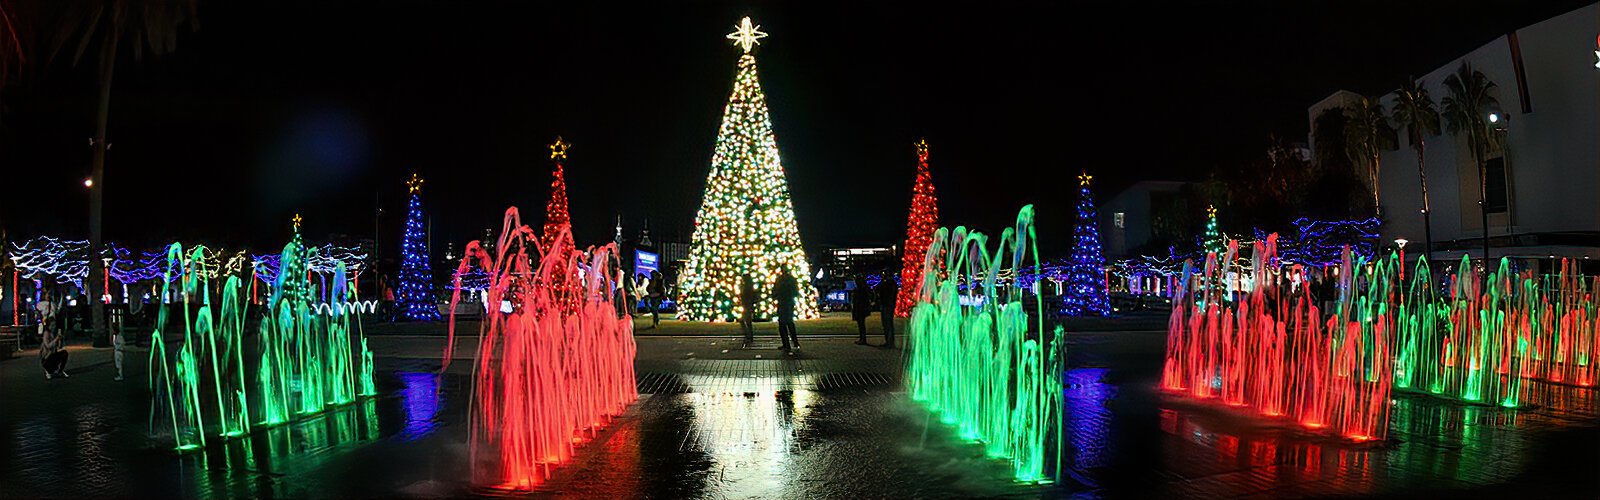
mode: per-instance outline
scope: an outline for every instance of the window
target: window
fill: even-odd
[[[1506,213],[1508,209],[1508,188],[1506,180],[1506,170],[1504,156],[1487,160],[1485,165],[1484,180],[1485,191],[1484,208],[1486,213]]]
[[[1114,226],[1119,229],[1125,227],[1125,212],[1116,212],[1114,215]]]

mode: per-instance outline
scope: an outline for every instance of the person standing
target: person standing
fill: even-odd
[[[894,348],[894,313],[895,305],[898,295],[898,287],[891,276],[885,276],[875,289],[882,321],[885,340],[883,347]]]
[[[779,335],[782,342],[781,351],[790,352],[792,339],[793,349],[798,350],[800,346],[794,321],[795,309],[795,303],[798,293],[798,284],[796,279],[785,270],[778,278],[774,286],[773,294],[777,303],[778,329]]]
[[[384,311],[384,315],[390,322],[394,322],[396,316],[395,305],[396,299],[393,288],[388,284],[387,280],[380,278],[380,285],[382,289],[382,293],[381,298]]]
[[[753,328],[754,313],[759,299],[751,278],[747,277],[741,279],[740,299],[742,308],[740,322],[744,336],[745,347],[747,347],[752,344],[754,339]]]
[[[652,320],[652,328],[659,327],[659,314],[662,303],[665,297],[665,287],[664,280],[659,270],[651,270],[649,280],[647,287],[648,297]]]
[[[112,342],[114,350],[114,365],[116,370],[116,374],[113,381],[124,381],[124,358],[125,344],[123,332],[125,331],[121,321],[116,321],[114,325],[107,326],[112,329]]]
[[[871,305],[872,293],[863,277],[858,276],[853,281],[853,290],[851,295],[852,317],[858,326],[858,339],[855,343],[859,345],[868,345],[866,334],[866,321],[872,310]]]

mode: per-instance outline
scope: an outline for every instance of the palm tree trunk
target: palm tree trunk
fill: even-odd
[[[101,55],[100,82],[95,137],[92,156],[90,196],[90,235],[88,288],[84,294],[90,301],[93,344],[98,347],[110,346],[105,315],[105,303],[101,297],[106,285],[104,281],[104,263],[101,259],[101,252],[104,247],[102,212],[104,187],[103,177],[105,158],[108,143],[106,139],[109,104],[116,57],[117,42],[120,35],[114,27],[106,38],[105,50]]]
[[[1483,261],[1484,269],[1482,276],[1483,282],[1487,287],[1487,276],[1492,270],[1490,261],[1489,222],[1486,201],[1486,165],[1481,153],[1477,153],[1478,148],[1474,148],[1478,169],[1478,175],[1480,183],[1480,193],[1479,200],[1482,229]]]
[[[1423,207],[1425,237],[1424,246],[1425,256],[1427,260],[1432,261],[1431,212],[1431,205],[1426,181],[1425,164],[1425,143],[1419,142],[1416,148]]]
[[[1373,182],[1374,208],[1374,216],[1381,218],[1381,203],[1379,193],[1379,177],[1381,165],[1379,156],[1376,152],[1376,148],[1374,148],[1374,153],[1370,161],[1370,169]]]

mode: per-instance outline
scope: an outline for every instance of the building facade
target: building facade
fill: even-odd
[[[1443,82],[1465,62],[1496,84],[1492,92],[1499,106],[1482,110],[1500,141],[1485,158],[1485,195],[1492,257],[1548,258],[1552,256],[1600,259],[1600,45],[1600,4],[1593,4],[1500,37],[1418,77],[1437,104],[1450,94]],[[1464,134],[1455,137],[1446,130],[1441,135],[1426,138],[1425,168],[1432,214],[1433,262],[1460,259],[1464,253],[1476,258],[1482,257],[1482,221],[1479,203],[1479,169]],[[1398,135],[1397,149],[1382,153],[1379,177],[1384,241],[1408,240],[1407,254],[1422,253],[1424,234],[1418,156],[1403,132]],[[1393,109],[1394,93],[1379,98],[1387,111]]]

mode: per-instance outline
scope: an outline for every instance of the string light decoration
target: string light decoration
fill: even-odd
[[[555,164],[550,187],[551,193],[546,210],[546,215],[540,244],[548,251],[556,240],[556,236],[564,230],[571,231],[571,224],[568,209],[568,201],[564,176],[563,160],[567,159],[567,150],[571,145],[558,136],[555,142],[549,146],[551,151],[550,157]],[[575,247],[570,240],[567,240],[567,247]]]
[[[48,277],[59,283],[70,283],[81,288],[89,270],[88,253],[89,242],[85,240],[75,240],[59,239],[46,236],[39,236],[19,244],[13,243],[10,257],[19,273],[25,278],[38,280],[43,277]]]
[[[1061,313],[1067,316],[1105,316],[1110,310],[1107,292],[1102,244],[1097,226],[1097,216],[1090,187],[1092,176],[1083,171],[1078,178],[1080,183],[1080,200],[1078,204],[1074,243],[1068,263],[1066,284]]]
[[[760,25],[753,25],[750,18],[747,16],[742,19],[735,32],[726,35],[726,39],[733,40],[735,45],[740,46],[744,54],[749,54],[755,45],[759,45],[759,39],[769,36],[766,33],[759,31]]]
[[[900,275],[900,285],[894,314],[899,317],[909,317],[921,291],[923,281],[922,262],[938,226],[938,213],[937,200],[928,162],[929,148],[925,140],[919,140],[916,144],[918,163],[913,190],[913,197],[907,224],[907,235],[902,251],[902,269]]]
[[[777,277],[786,272],[799,282],[795,313],[798,318],[817,318],[817,292],[808,279],[812,275],[802,246],[764,96],[757,75],[755,57],[749,52],[764,34],[745,17],[736,32],[727,36],[745,50],[738,62],[734,85],[719,131],[702,205],[695,219],[689,259],[679,282],[679,318],[695,321],[733,321],[740,315],[736,308],[741,279],[750,278],[760,298],[755,312],[757,317],[771,317],[777,309],[772,293]]]
[[[1202,244],[1203,253],[1220,254],[1225,250],[1225,241],[1219,230],[1217,218],[1217,211],[1214,205],[1207,206],[1207,217],[1205,231]]]
[[[414,172],[407,183],[409,194],[408,211],[404,236],[402,242],[402,263],[398,278],[400,283],[396,299],[401,318],[414,321],[436,321],[440,319],[439,311],[433,300],[432,276],[425,239],[424,216],[420,199],[420,191],[425,181]]]
[[[563,164],[570,145],[559,136],[550,146],[550,158],[555,164],[550,189],[550,198],[547,204],[545,220],[540,241],[540,246],[543,252],[569,258],[577,252],[573,238],[558,238],[562,233],[571,234],[571,226]],[[564,276],[557,274],[544,279],[558,289],[557,296],[562,297],[559,303],[570,311],[579,305],[580,296]],[[555,268],[556,273],[565,272],[565,268]]]
[[[368,255],[361,247],[335,245],[330,243],[322,246],[307,249],[306,266],[308,271],[326,277],[333,276],[339,265],[344,264],[348,276],[352,279],[358,279],[365,268]],[[251,261],[254,266],[257,278],[269,285],[275,283],[281,266],[281,254],[267,254],[265,255],[253,255]]]
[[[1316,220],[1301,218],[1293,221],[1298,233],[1291,239],[1279,239],[1280,255],[1283,260],[1315,267],[1337,266],[1341,263],[1343,250],[1348,247],[1355,257],[1369,261],[1377,257],[1376,243],[1380,238],[1379,229],[1382,222],[1376,218],[1353,220]],[[1257,230],[1257,239],[1262,239],[1262,232]]]

